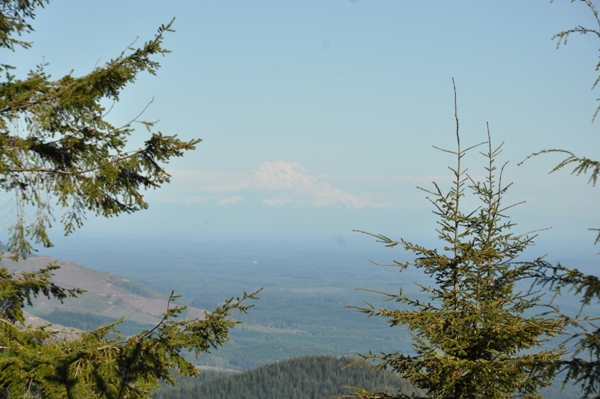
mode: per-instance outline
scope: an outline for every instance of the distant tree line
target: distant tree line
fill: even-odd
[[[242,373],[228,374],[219,378],[212,378],[205,382],[189,379],[181,380],[178,388],[166,386],[158,390],[152,395],[152,399],[192,399],[199,398],[222,399],[302,399],[325,398],[346,394],[351,391],[346,387],[361,387],[376,391],[398,392],[409,396],[423,394],[413,386],[391,372],[377,372],[368,366],[356,364],[350,365],[356,360],[349,357],[340,357],[319,355],[297,358],[265,365]]]

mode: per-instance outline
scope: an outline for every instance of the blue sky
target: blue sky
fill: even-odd
[[[158,76],[142,76],[126,91],[109,116],[115,123],[128,121],[154,99],[143,118],[160,121],[158,130],[185,138],[203,138],[197,150],[168,165],[173,177],[172,185],[147,195],[151,208],[146,212],[111,220],[89,219],[85,231],[224,233],[296,233],[347,234],[353,229],[365,229],[400,238],[435,236],[435,223],[424,195],[415,186],[430,187],[432,180],[447,185],[452,157],[433,150],[432,145],[453,149],[455,145],[452,77],[456,79],[462,140],[466,145],[485,141],[488,121],[495,143],[505,142],[501,161],[509,161],[504,178],[515,183],[506,201],[528,201],[512,213],[518,233],[551,226],[537,241],[585,241],[591,254],[593,235],[586,229],[600,224],[599,191],[586,185],[586,178],[572,178],[567,171],[547,176],[558,156],[536,157],[518,168],[517,163],[533,152],[546,148],[563,148],[591,158],[599,158],[598,123],[590,124],[600,93],[589,90],[597,75],[598,42],[591,37],[572,36],[567,46],[557,50],[552,35],[579,24],[594,27],[591,13],[579,2],[534,0],[472,1],[153,1],[55,1],[37,13],[32,49],[4,55],[22,74],[42,60],[50,63],[48,69],[56,79],[72,70],[77,76],[116,56],[137,37],[139,43],[152,37],[158,26],[176,17],[173,33],[166,36],[165,45],[173,52],[163,59]],[[474,176],[482,176],[480,157],[475,152],[466,159]],[[142,141],[144,129],[131,139],[133,148]]]

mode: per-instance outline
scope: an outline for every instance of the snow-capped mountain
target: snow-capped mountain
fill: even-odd
[[[186,202],[204,202],[212,200],[221,205],[234,204],[251,201],[257,198],[263,205],[274,206],[289,204],[315,206],[341,206],[349,208],[385,207],[390,205],[376,203],[359,196],[332,186],[328,183],[312,175],[303,167],[299,164],[294,162],[275,161],[263,163],[249,173],[237,174],[232,182],[222,182],[213,174],[178,174],[178,178],[187,180],[186,185],[195,193],[187,196]],[[224,175],[221,181],[226,180]]]

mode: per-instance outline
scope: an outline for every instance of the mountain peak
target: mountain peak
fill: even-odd
[[[293,162],[278,161],[272,162],[267,161],[260,165],[252,173],[249,177],[249,187],[256,188],[281,189],[305,189],[319,185],[319,181],[308,174],[307,170],[297,163]]]

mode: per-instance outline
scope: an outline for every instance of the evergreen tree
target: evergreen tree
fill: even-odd
[[[67,235],[82,225],[86,211],[107,217],[134,212],[148,207],[140,190],[156,188],[170,180],[162,165],[174,157],[181,157],[185,151],[193,150],[200,140],[183,141],[174,136],[167,136],[159,132],[151,133],[141,149],[127,149],[127,139],[134,131],[134,124],[139,123],[151,131],[153,124],[136,118],[122,127],[114,126],[106,118],[108,112],[103,105],[118,102],[121,90],[129,83],[133,83],[140,72],[156,73],[160,64],[152,58],[169,52],[161,46],[165,34],[171,30],[170,24],[160,27],[156,36],[138,49],[132,48],[84,76],[76,77],[70,74],[53,81],[44,70],[45,65],[40,65],[23,79],[18,79],[10,72],[15,68],[1,63],[0,72],[6,75],[0,83],[0,189],[14,194],[15,201],[8,248],[17,255],[26,255],[32,251],[31,239],[47,247],[52,245],[46,230],[54,220],[52,210],[54,201],[65,211],[60,220]],[[28,20],[33,19],[35,8],[45,5],[43,0],[2,0],[0,12],[0,46],[14,51],[17,46],[28,48],[31,44],[12,37],[33,30]]]
[[[14,260],[27,256],[35,243],[52,246],[47,230],[53,221],[53,203],[65,211],[60,220],[67,235],[81,225],[87,212],[108,217],[147,208],[140,190],[159,187],[170,180],[162,165],[194,148],[200,139],[185,141],[153,131],[152,123],[140,121],[151,133],[141,149],[127,149],[127,140],[137,119],[121,127],[114,126],[107,119],[104,104],[118,101],[121,90],[141,72],[156,73],[159,66],[153,57],[169,52],[162,47],[163,35],[171,30],[169,24],[160,27],[156,36],[139,48],[132,48],[80,78],[71,74],[53,81],[40,65],[21,80],[11,73],[14,67],[0,63],[0,72],[5,76],[0,82],[0,188],[15,198],[8,246]],[[163,320],[152,329],[127,338],[116,331],[120,321],[88,332],[56,331],[49,326],[35,327],[25,325],[23,310],[37,295],[61,300],[81,294],[81,290],[61,288],[51,282],[52,271],[58,266],[51,265],[36,272],[9,273],[6,268],[0,268],[0,398],[82,398],[86,397],[119,398],[147,397],[160,381],[175,383],[170,371],[174,369],[185,375],[198,375],[196,368],[181,355],[184,350],[194,351],[197,356],[227,342],[229,329],[237,323],[229,318],[234,310],[247,311],[246,299],[256,297],[252,294],[226,301],[212,313],[206,312],[203,319],[176,320],[184,307],[172,305],[178,295],[171,295]],[[33,30],[31,23],[37,9],[46,5],[48,0],[1,0],[0,5],[0,48],[13,51],[31,46],[19,36]]]
[[[573,316],[572,323],[576,328],[576,332],[569,337],[569,341],[573,344],[574,348],[571,358],[562,362],[562,370],[566,372],[565,382],[575,383],[582,388],[583,399],[600,398],[600,326],[596,323],[598,314],[582,317],[581,312]],[[560,264],[539,269],[537,282],[541,285],[548,286],[560,294],[564,290],[572,291],[577,295],[581,295],[581,310],[592,305],[596,310],[600,304],[600,279],[597,275],[585,274],[577,269]],[[572,152],[564,149],[546,149],[530,155],[527,159],[543,154],[556,153],[567,156],[553,168],[550,173],[566,168],[572,167],[572,174],[578,176],[583,174],[589,176],[588,183],[595,187],[600,175],[600,161],[583,156],[579,156]],[[552,39],[557,41],[557,48],[567,44],[568,39],[572,34],[589,35],[600,39],[600,18],[598,10],[593,1],[589,0],[581,0],[594,17],[596,28],[589,28],[580,25],[558,33]],[[600,243],[600,228],[589,228],[597,233],[594,244]],[[600,106],[598,106],[592,118],[592,124],[600,111]],[[591,88],[595,89],[600,82],[600,75],[594,82]],[[596,71],[600,71],[600,60],[595,67]]]
[[[543,154],[558,153],[567,156],[553,168],[549,173],[553,173],[566,167],[573,167],[571,173],[577,176],[584,174],[589,174],[589,178],[588,183],[595,186],[600,176],[600,161],[583,156],[579,156],[570,151],[562,149],[544,149],[527,157],[527,159]],[[597,25],[597,28],[588,28],[580,25],[576,27],[558,33],[551,38],[557,41],[557,50],[562,45],[566,45],[571,34],[590,35],[600,39],[600,16],[596,7],[591,0],[581,0],[592,14]],[[600,242],[600,228],[589,228],[593,231],[598,231],[595,242],[596,244]],[[593,91],[600,83],[600,74],[594,82],[591,88]],[[592,116],[592,124],[600,111],[600,104]],[[599,60],[595,67],[596,71],[600,72],[600,56]],[[571,4],[575,1],[571,0]],[[596,100],[600,101],[600,98]]]
[[[456,117],[457,151],[441,150],[456,156],[457,164],[453,169],[454,181],[447,194],[435,182],[433,190],[426,190],[438,216],[438,235],[444,246],[432,249],[403,240],[396,241],[382,235],[372,235],[389,247],[399,246],[417,256],[413,261],[393,264],[402,271],[409,268],[419,269],[431,279],[431,285],[419,286],[429,300],[411,298],[401,294],[386,294],[387,300],[399,303],[401,307],[393,309],[378,309],[371,305],[358,309],[370,316],[383,316],[391,326],[406,326],[412,335],[414,354],[399,353],[369,354],[363,358],[377,361],[379,369],[391,369],[416,386],[426,391],[429,398],[538,398],[538,389],[550,384],[563,351],[562,347],[543,349],[544,341],[554,338],[563,331],[564,321],[550,309],[540,308],[541,295],[534,292],[521,292],[516,285],[531,276],[544,262],[539,258],[524,263],[517,258],[533,241],[532,235],[514,235],[510,230],[515,226],[505,214],[510,207],[501,203],[510,185],[504,185],[502,179],[503,166],[499,168],[496,163],[502,147],[493,148],[488,134],[487,151],[481,153],[486,157],[486,178],[482,181],[475,181],[463,167],[463,159],[468,151],[478,146],[462,150],[460,141],[458,117]],[[353,397],[366,398],[398,398],[406,395],[358,390]],[[477,198],[478,206],[465,211],[465,197],[470,194]]]

